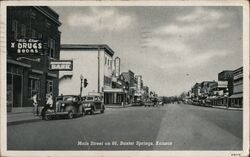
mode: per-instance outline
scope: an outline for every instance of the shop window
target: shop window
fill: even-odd
[[[47,93],[53,93],[53,81],[52,80],[48,80],[46,81],[47,87]]]
[[[34,38],[36,37],[36,30],[32,29],[31,32],[31,37]]]
[[[29,97],[31,97],[35,94],[33,93],[37,93],[39,99],[40,95],[40,79],[39,78],[35,78],[31,77],[33,78],[29,78],[28,84],[29,92]]]
[[[26,36],[26,25],[22,24],[21,27],[21,36],[24,37]]]
[[[17,39],[18,37],[18,21],[17,20],[13,20],[12,23],[12,30],[14,34],[14,39]]]
[[[49,39],[48,43],[50,44],[48,44],[49,50],[48,55],[50,58],[54,58],[55,56],[55,40],[50,38]]]

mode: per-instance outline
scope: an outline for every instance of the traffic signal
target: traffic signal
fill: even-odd
[[[87,87],[88,84],[87,79],[84,79],[84,88]]]

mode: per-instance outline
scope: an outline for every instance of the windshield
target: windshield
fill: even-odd
[[[67,101],[76,101],[78,99],[76,97],[68,96],[69,97],[64,97],[64,99],[62,100]]]

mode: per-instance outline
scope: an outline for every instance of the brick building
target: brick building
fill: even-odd
[[[7,9],[7,111],[16,112],[29,109],[26,107],[32,107],[32,103],[31,99],[30,99],[34,92],[38,92],[38,105],[41,106],[45,104],[46,98],[46,94],[52,92],[54,97],[58,95],[58,71],[51,71],[48,69],[50,61],[54,60],[58,60],[60,55],[60,32],[58,29],[61,24],[59,20],[59,15],[50,8],[43,6],[44,7],[36,6],[8,6]],[[39,40],[43,45],[43,50],[36,55],[30,55],[29,53],[20,55],[17,50],[12,48],[11,43],[15,42],[21,39],[32,39]]]

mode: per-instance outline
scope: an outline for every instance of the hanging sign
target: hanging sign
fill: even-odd
[[[21,39],[17,39],[15,42],[11,42],[10,48],[15,49],[17,55],[23,55],[21,56],[28,55],[41,55],[39,54],[43,53],[44,49],[44,45],[42,41],[41,40],[29,38],[30,39],[25,38]]]
[[[73,69],[73,61],[71,60],[62,60],[58,61],[51,61],[49,66],[49,70],[53,70],[64,71],[72,71]]]

